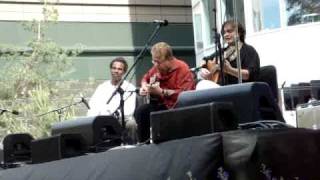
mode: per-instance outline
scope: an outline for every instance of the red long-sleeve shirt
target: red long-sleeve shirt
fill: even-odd
[[[182,91],[193,90],[195,89],[195,83],[194,81],[192,72],[189,70],[189,66],[183,61],[176,58],[175,58],[171,61],[173,61],[171,70],[167,73],[165,74],[161,74],[156,67],[152,67],[144,76],[142,80],[142,82],[150,83],[149,82],[151,77],[155,75],[156,75],[156,79],[160,84],[161,89],[166,89],[175,90],[175,93],[171,95],[166,97],[162,96],[157,99],[168,107],[166,108],[172,108],[175,106],[178,96]]]

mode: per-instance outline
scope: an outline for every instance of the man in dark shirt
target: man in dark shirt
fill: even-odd
[[[225,85],[238,83],[239,76],[237,66],[237,52],[236,48],[237,46],[240,51],[241,70],[240,70],[242,77],[242,82],[249,82],[256,81],[259,75],[260,64],[260,60],[257,51],[251,46],[245,43],[245,30],[240,23],[237,23],[231,20],[224,22],[222,29],[222,33],[225,43],[227,43],[227,47],[224,50],[224,59],[225,57],[224,63],[223,70],[225,78]],[[216,71],[220,69],[219,65],[215,58],[206,62],[211,67],[215,67],[211,69],[201,69],[200,75],[205,79],[210,79],[213,73],[217,73]],[[238,31],[239,41],[236,41],[237,37],[237,33]],[[226,56],[226,52],[234,52],[227,55]],[[221,83],[221,79],[214,83]],[[239,44],[236,46],[236,42]]]
[[[163,42],[159,42],[152,47],[151,51],[153,67],[145,74],[141,82],[140,95],[149,96],[153,99],[155,98],[156,100],[138,107],[135,112],[135,116],[138,126],[138,131],[139,141],[143,142],[147,141],[150,137],[150,114],[152,111],[156,111],[168,109],[173,108],[175,105],[179,94],[183,91],[191,90],[195,89],[195,84],[193,79],[193,75],[189,69],[189,67],[184,61],[180,60],[173,56],[172,49],[168,44]]]

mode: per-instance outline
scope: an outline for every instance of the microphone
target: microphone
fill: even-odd
[[[208,56],[203,57],[203,60],[208,61],[206,60],[211,60],[217,56],[217,54],[218,56],[220,51],[217,51]],[[222,49],[222,53],[224,53],[224,49]]]
[[[192,72],[196,72],[200,70],[200,69],[204,67],[193,67],[195,68],[190,68],[191,73]]]
[[[203,57],[203,60],[207,61],[210,60],[214,59],[216,57],[217,53],[212,53],[211,55]]]
[[[19,115],[19,112],[15,110],[12,110],[11,113],[15,115]]]
[[[124,92],[133,93],[139,93],[140,92],[140,88],[137,88],[133,90],[128,90]]]
[[[286,83],[286,81],[284,81],[281,86],[281,89],[283,89]]]
[[[8,112],[15,115],[19,115],[19,112],[15,110],[9,111],[11,110],[4,109],[0,109],[0,115],[1,115],[6,112]]]
[[[81,97],[81,103],[82,101],[83,105],[84,103],[87,108],[87,109],[91,109],[90,108],[88,101],[82,96]]]
[[[203,60],[208,61],[208,60],[212,60],[215,56],[215,54],[214,54],[212,55],[211,55],[203,57]]]
[[[153,22],[159,24],[161,26],[167,26],[168,24],[168,20],[153,20]]]

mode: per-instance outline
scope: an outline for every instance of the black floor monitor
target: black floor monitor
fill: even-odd
[[[266,83],[260,82],[255,82],[253,83],[245,83],[232,85],[222,86],[223,87],[209,89],[192,91],[187,91],[183,92],[179,95],[178,100],[176,107],[184,107],[188,106],[213,102],[229,102],[233,103],[236,115],[239,117],[239,123],[244,123],[257,121],[262,120],[278,120],[284,122],[283,117],[277,104],[271,93],[270,87]]]
[[[122,129],[120,124],[118,120],[112,116],[93,116],[89,117],[83,117],[72,120],[63,121],[52,125],[52,135],[64,134],[77,133],[82,135],[85,139],[86,143],[89,147],[109,146],[116,146],[121,144],[121,137]]]
[[[170,140],[190,137],[193,136],[197,136],[210,133],[238,129],[238,124],[236,115],[235,115],[232,103],[219,102],[217,103],[209,103],[190,106],[155,112],[151,113],[152,139],[154,143],[158,143]]]

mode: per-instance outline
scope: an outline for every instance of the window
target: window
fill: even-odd
[[[272,29],[279,28],[280,26],[280,15],[279,0],[252,0],[253,27],[255,32],[267,29]]]
[[[314,22],[316,22],[320,21],[320,4],[318,0],[286,0],[286,5],[287,21],[287,25],[289,26],[299,24]]]
[[[202,31],[202,27],[201,14],[194,14],[193,18],[195,19],[193,19],[195,30],[195,39],[196,47],[197,51],[199,51],[203,49],[203,44]]]
[[[231,0],[223,0],[221,6],[222,12],[224,15],[222,19],[222,23],[226,21],[231,19],[235,19],[235,16],[238,16],[236,17],[238,21],[239,22],[245,27],[244,12],[244,5],[243,0],[237,0],[235,4],[233,2],[235,1]]]
[[[215,5],[212,3],[215,3],[215,1],[209,0],[210,1],[206,0],[203,1],[204,7],[205,14],[204,12],[205,20],[206,23],[207,21],[207,24],[205,24],[208,37],[208,44],[211,45],[215,42],[214,39],[214,34],[216,18],[217,15],[215,13],[218,11],[215,9]]]
[[[199,1],[194,1],[193,4],[193,14],[194,32],[195,36],[196,52],[200,52],[204,51],[209,48],[214,44],[214,35],[213,31],[215,26],[215,18],[214,5],[215,1],[201,0]]]

